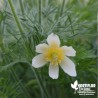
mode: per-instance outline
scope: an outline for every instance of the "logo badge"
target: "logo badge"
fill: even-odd
[[[96,84],[79,84],[77,80],[72,84],[71,82],[71,89],[72,87],[75,91],[74,90],[74,94],[78,93],[80,95],[94,95],[95,94],[95,90],[94,90],[96,86]]]

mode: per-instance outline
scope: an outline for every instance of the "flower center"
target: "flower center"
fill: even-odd
[[[57,65],[61,63],[61,62],[64,58],[64,53],[61,47],[59,47],[56,45],[51,45],[49,48],[49,50],[48,48],[44,55],[46,60],[50,62],[52,65]]]

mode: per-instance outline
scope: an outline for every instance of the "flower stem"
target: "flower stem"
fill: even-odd
[[[11,0],[8,0],[10,7],[15,19],[17,25],[21,34],[22,36],[23,34],[23,30],[18,18],[15,12],[14,7]]]
[[[32,68],[33,71],[38,82],[41,89],[41,91],[42,89],[45,94],[46,98],[50,98],[49,94],[48,94],[47,90],[42,82],[42,80],[39,75],[38,71]]]

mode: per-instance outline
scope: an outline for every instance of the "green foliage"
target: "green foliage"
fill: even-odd
[[[97,6],[98,2],[94,0],[87,0],[90,2],[86,2],[86,0],[68,0],[70,1],[64,0],[4,0],[4,6],[3,10],[0,10],[0,98],[72,98],[73,96],[76,98],[81,98],[84,96],[73,95],[74,93],[70,86],[71,82],[72,84],[76,79],[81,83],[97,83],[97,63],[96,65],[97,57],[97,48],[96,43],[97,29],[96,16]],[[52,32],[56,34],[60,37],[61,41],[61,45],[64,45],[73,46],[77,53],[76,57],[71,59],[75,62],[77,71],[77,77],[73,78],[64,73],[61,69],[60,71],[60,77],[56,80],[51,79],[48,75],[48,64],[44,67],[39,69],[35,69],[31,66],[32,60],[32,59],[36,54],[35,50],[35,46],[46,41],[47,36]],[[96,94],[95,96],[86,96],[86,98],[96,98]]]
[[[13,98],[17,98],[17,95],[18,97],[20,92],[18,91],[19,89],[19,85],[18,87],[19,84],[17,82],[13,81],[13,79],[10,74],[9,71],[4,72],[6,71],[2,71],[2,73],[0,75],[0,98],[8,98],[12,97]]]

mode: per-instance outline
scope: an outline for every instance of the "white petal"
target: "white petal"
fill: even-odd
[[[57,66],[53,65],[50,64],[49,67],[49,76],[53,79],[57,79],[59,74],[59,67],[56,65]]]
[[[40,44],[36,46],[36,52],[39,53],[44,53],[46,49],[47,50],[48,49],[48,45],[44,43],[42,44]]]
[[[47,62],[44,57],[43,54],[40,54],[36,56],[32,59],[32,66],[36,68],[37,68],[41,67],[47,63]]]
[[[55,44],[59,46],[60,46],[60,41],[59,37],[55,34],[53,34],[53,33],[49,35],[47,39],[48,44],[50,45],[54,43]]]
[[[75,56],[76,55],[76,51],[74,50],[72,46],[67,47],[69,46],[64,46],[60,48],[64,49],[63,50],[66,56]]]
[[[64,72],[71,76],[75,77],[76,76],[76,72],[75,65],[69,58],[65,57],[65,59],[61,62],[60,66],[61,64],[61,68],[65,71]]]

